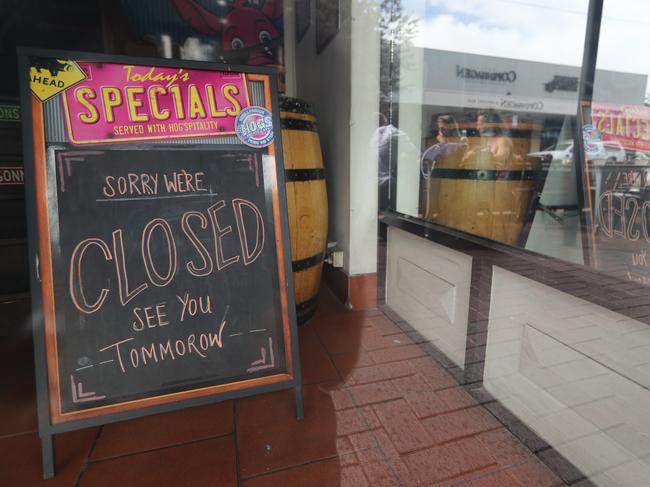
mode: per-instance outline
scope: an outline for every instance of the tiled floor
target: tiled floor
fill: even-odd
[[[26,324],[11,324],[22,332],[1,337],[0,370],[3,378],[0,393],[0,486],[30,486],[35,485],[93,487],[163,486],[243,486],[247,487],[336,486],[360,487],[449,485],[550,487],[563,484],[510,433],[380,311],[349,312],[325,289],[317,317],[299,330],[304,383],[305,421],[296,421],[292,391],[283,391],[83,430],[56,436],[57,474],[53,480],[41,481],[40,448],[36,427],[31,342]]]

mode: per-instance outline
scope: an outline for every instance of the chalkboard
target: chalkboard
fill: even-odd
[[[25,188],[27,205],[39,430],[42,442],[44,477],[54,474],[52,434],[262,392],[291,388],[295,390],[297,418],[302,419],[302,403],[279,116],[275,70],[184,61],[150,59],[25,49],[19,55],[25,155]]]
[[[593,239],[594,243],[594,258],[596,267],[606,273],[624,280],[650,286],[650,255],[648,255],[648,245],[650,241],[650,167],[631,164],[593,165],[590,170],[591,180],[594,196],[592,204],[594,219]]]
[[[56,169],[57,214],[52,216],[54,295],[57,306],[57,351],[62,413],[243,380],[286,371],[273,215],[267,206],[263,182],[268,168],[255,150],[202,150],[166,149],[93,151],[64,148],[52,151]]]
[[[598,103],[580,102],[582,127],[580,141],[584,162],[585,200],[590,209],[590,237],[591,260],[594,267],[606,274],[624,281],[650,286],[650,257],[646,251],[650,241],[650,169],[644,155],[650,146],[644,138],[642,128],[650,116],[649,108],[632,105],[617,105]]]

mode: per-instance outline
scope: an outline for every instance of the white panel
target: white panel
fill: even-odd
[[[377,222],[378,200],[378,150],[377,139],[379,118],[375,107],[379,107],[380,42],[377,13],[372,9],[368,9],[365,3],[352,1],[351,48],[351,99],[349,128],[350,136],[350,252],[349,275],[375,273],[377,269]]]
[[[650,479],[650,390],[649,347],[650,327],[644,324],[518,275],[496,267],[493,272],[491,310],[487,341],[484,377],[484,388],[598,485],[639,486],[639,479]]]
[[[422,95],[423,73],[423,50],[405,43],[401,46],[400,55],[400,85],[398,114],[399,126],[396,133],[398,137],[397,150],[397,182],[396,195],[390,195],[391,201],[395,202],[395,210],[413,216],[418,216],[419,208],[421,142],[422,134]],[[408,103],[404,103],[404,99],[409,99]]]
[[[318,121],[318,129],[323,156],[328,196],[329,217],[328,222],[328,241],[336,241],[344,253],[344,262],[343,271],[350,276],[350,194],[352,190],[350,178],[350,129],[349,125],[351,106],[351,1],[340,2],[340,30],[320,54],[316,55],[315,50],[316,38],[315,34],[316,4],[315,0],[311,0],[311,25],[302,39],[296,46],[295,66],[296,70],[296,95],[310,104]]]
[[[472,258],[466,255],[397,229],[389,228],[386,303],[423,336],[428,339],[460,367],[464,368],[467,331]]]
[[[406,295],[409,295],[438,317],[453,323],[455,314],[454,310],[456,299],[456,286],[452,283],[443,279],[412,262],[404,257],[400,257],[397,266],[397,288]]]

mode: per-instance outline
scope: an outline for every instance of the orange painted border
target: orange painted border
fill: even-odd
[[[282,231],[281,216],[274,142],[268,147],[269,168],[275,176],[272,180],[272,198],[277,258],[285,348],[285,361],[287,372],[268,376],[160,395],[66,413],[62,412],[61,402],[56,325],[56,311],[53,287],[53,271],[48,198],[47,159],[44,132],[43,105],[32,97],[33,135],[39,262],[41,281],[42,304],[48,384],[48,397],[51,423],[56,425],[72,421],[111,414],[201,397],[294,380],[291,330],[286,283],[285,257],[283,244],[285,236]],[[266,75],[248,75],[249,80],[263,82],[267,109],[272,112],[270,84],[270,77]]]
[[[591,236],[592,250],[591,255],[593,259],[594,267],[598,268],[598,258],[594,220],[596,216],[593,213],[594,206],[593,205],[591,193],[591,185],[589,165],[589,158],[585,152],[583,152],[583,158],[585,162],[584,174],[587,187],[587,194],[589,213],[589,219]],[[582,137],[582,128],[585,124],[585,109],[589,109],[591,112],[591,102],[585,101],[580,101],[580,113],[581,119],[580,132],[579,136]],[[592,123],[590,119],[588,123]]]
[[[42,305],[48,385],[48,396],[51,417],[54,423],[57,411],[60,411],[60,392],[59,385],[55,303],[53,289],[51,242],[47,196],[48,188],[42,104],[32,95],[33,140],[34,148],[34,166],[38,239],[39,271],[41,282]]]
[[[281,294],[281,303],[285,344],[285,354],[288,373],[293,377],[293,356],[291,352],[292,348],[292,341],[289,317],[288,297],[287,296],[285,267],[284,266],[285,259],[283,242],[284,236],[282,232],[280,205],[277,174],[278,174],[275,155],[276,151],[275,139],[268,147],[268,157],[271,174],[275,175],[271,182],[272,199],[275,228],[276,248],[278,259],[278,266],[279,286]],[[262,82],[264,84],[265,104],[265,108],[272,113],[270,78],[268,75],[249,74],[249,80]]]

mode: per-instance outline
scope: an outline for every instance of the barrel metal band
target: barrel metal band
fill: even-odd
[[[303,114],[311,114],[312,112],[310,106],[306,101],[298,99],[281,96],[279,100],[280,104],[281,111],[286,112],[291,112]]]
[[[437,168],[432,171],[431,175],[435,178],[446,179],[492,181],[531,181],[536,179],[537,171],[529,170],[520,171],[516,170],[488,170],[466,169],[457,169]]]
[[[299,313],[306,311],[312,308],[315,308],[318,302],[319,298],[319,294],[317,293],[311,298],[303,302],[299,303],[296,304],[296,311]]]
[[[280,111],[280,119],[290,119],[301,120],[317,124],[317,120],[316,120],[315,116],[310,113],[300,113],[294,112]]]
[[[319,253],[303,259],[297,260],[292,261],[292,271],[297,272],[314,266],[319,264],[323,262],[324,256],[324,252]]]
[[[309,121],[297,119],[283,118],[281,120],[281,129],[286,130],[298,130],[316,132],[316,127],[315,123]]]
[[[324,169],[322,168],[312,168],[308,169],[285,169],[285,182],[294,182],[316,180],[321,180],[325,178]]]

